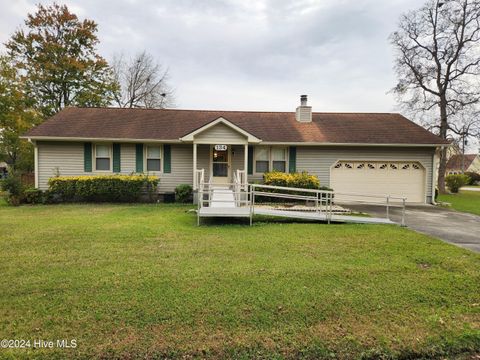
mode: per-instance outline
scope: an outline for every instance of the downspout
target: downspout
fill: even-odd
[[[432,155],[432,176],[431,197],[431,202],[434,206],[435,205],[437,204],[435,200],[436,187],[439,171],[439,166],[438,161],[439,153],[442,149],[441,147],[437,147]]]
[[[39,182],[38,163],[38,147],[36,141],[32,141],[31,138],[28,138],[28,142],[32,143],[34,147],[34,170],[35,188],[38,189],[39,187]]]

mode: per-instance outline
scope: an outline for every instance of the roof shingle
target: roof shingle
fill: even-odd
[[[219,111],[162,109],[81,108],[70,107],[63,110],[26,134],[27,137],[95,138],[130,139],[176,140],[220,117],[224,118],[260,139],[269,142],[300,143],[298,142],[357,144],[444,144],[448,143],[399,114],[391,113],[327,113],[313,112],[311,123],[301,123],[296,121],[294,112]]]
[[[462,169],[462,157],[461,153],[456,155],[452,155],[448,161],[446,166],[447,170],[458,170]],[[467,170],[478,155],[474,154],[465,154],[464,157],[464,168]]]

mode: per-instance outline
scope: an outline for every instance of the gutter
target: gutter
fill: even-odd
[[[32,140],[43,141],[80,141],[84,142],[99,141],[120,142],[119,143],[141,142],[160,143],[183,143],[179,140],[170,140],[148,139],[141,139],[119,138],[106,138],[84,137],[67,137],[45,136],[31,136],[25,135],[18,138],[25,139],[31,142]]]
[[[46,136],[31,136],[25,135],[20,137],[20,139],[25,139],[29,141],[35,140],[52,141],[81,141],[85,142],[96,141],[110,141],[122,143],[138,142],[184,144],[193,143],[189,141],[183,141],[180,139],[173,140],[167,139],[150,139],[146,138],[142,139],[136,138],[107,138],[101,137],[97,138],[93,137],[68,137]],[[284,142],[262,141],[257,144],[266,145],[298,146],[336,146],[359,147],[359,146],[378,147],[446,147],[451,144],[420,144],[398,143],[343,143],[321,142]],[[221,143],[221,139],[217,142]]]
[[[273,145],[296,146],[353,146],[364,146],[387,147],[446,147],[451,144],[434,144],[430,143],[426,144],[404,143],[342,143],[320,142],[277,142],[265,141],[260,144],[265,145]]]

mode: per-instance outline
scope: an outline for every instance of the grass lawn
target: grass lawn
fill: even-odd
[[[380,225],[337,225],[257,222],[251,227],[239,224],[195,227],[196,219],[187,206],[171,205],[65,205],[9,207],[4,205],[0,207],[0,247],[0,339],[76,339],[78,346],[74,349],[0,349],[0,358],[159,358],[163,357],[238,358],[360,358],[441,356],[451,358],[480,350],[480,255],[396,226]]]
[[[461,190],[458,194],[443,194],[439,195],[438,200],[442,202],[446,202],[451,203],[452,208],[458,211],[471,213],[473,214],[480,215],[480,191],[465,191]]]

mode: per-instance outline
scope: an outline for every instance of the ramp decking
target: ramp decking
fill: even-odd
[[[308,220],[313,221],[328,222],[328,218],[327,214],[307,211],[291,211],[255,208],[253,215],[257,215],[287,218]],[[198,210],[200,217],[215,217],[250,218],[250,207],[204,207]],[[330,222],[347,223],[376,224],[395,224],[395,222],[385,218],[377,218],[357,216],[341,215],[335,215],[331,214]]]

